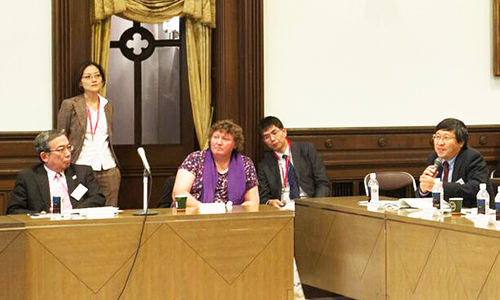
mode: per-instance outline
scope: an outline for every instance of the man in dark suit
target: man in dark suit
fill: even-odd
[[[268,204],[276,207],[283,206],[288,199],[292,199],[310,197],[326,197],[330,196],[330,182],[327,176],[326,170],[322,160],[313,145],[309,143],[291,142],[287,137],[287,132],[282,123],[277,117],[269,116],[259,121],[259,130],[264,142],[272,151],[266,153],[264,159],[259,163],[258,168],[259,190],[260,200],[262,204]]]
[[[426,168],[420,177],[419,191],[419,195],[423,197],[430,196],[434,182],[435,177],[441,178],[443,183],[444,195],[446,200],[453,197],[463,197],[463,207],[476,207],[476,197],[480,183],[486,183],[491,197],[492,193],[488,178],[489,178],[487,165],[483,157],[477,150],[467,146],[468,136],[468,132],[465,125],[462,121],[452,118],[448,118],[440,122],[436,127],[435,134],[433,135],[434,151],[429,156],[426,163]],[[437,157],[443,159],[443,164],[437,170],[433,163]],[[490,203],[494,200],[491,198]]]
[[[65,209],[103,206],[105,202],[105,198],[101,192],[93,171],[91,167],[71,164],[71,154],[72,148],[63,130],[48,130],[40,133],[35,139],[35,148],[42,162],[32,167],[21,171],[16,181],[7,210],[7,214],[51,212],[51,198],[57,191],[63,199],[61,206]]]

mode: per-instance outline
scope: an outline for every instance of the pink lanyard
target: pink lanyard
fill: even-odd
[[[92,138],[92,140],[94,140],[94,136],[96,132],[99,121],[100,109],[100,99],[98,100],[97,113],[97,118],[95,126],[95,128],[93,128],[92,123],[91,114],[90,110],[91,110],[89,106],[87,104],[87,110],[90,127],[90,131]]]
[[[282,184],[282,185],[285,189],[287,186],[288,181],[287,180],[288,176],[289,164],[290,159],[290,155],[287,155],[285,161],[285,170],[281,169],[283,181]],[[273,152],[273,153],[278,161],[278,166],[281,159],[276,153],[277,152]],[[290,141],[291,140],[287,139],[288,148],[290,149],[290,153],[291,155],[291,150]]]

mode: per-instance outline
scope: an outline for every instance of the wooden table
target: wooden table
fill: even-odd
[[[500,277],[500,232],[493,224],[486,228],[477,228],[469,219],[454,216],[434,217],[429,220],[411,217],[412,212],[407,210],[369,212],[366,207],[358,204],[359,200],[367,200],[367,197],[343,197],[339,198],[308,199],[296,201],[295,240],[295,255],[302,282],[309,285],[358,299],[500,299],[500,285],[497,281]]]
[[[158,209],[159,215],[148,216],[138,257],[122,299],[293,299],[293,212],[280,210],[266,206],[245,207],[235,206],[229,214],[200,214],[196,211],[178,212],[171,209]],[[6,227],[5,232],[0,231],[0,249],[4,249],[0,258],[0,299],[117,299],[131,266],[141,230],[143,218],[132,215],[133,211],[125,211],[116,218],[100,220],[62,220],[32,219],[25,215],[7,216],[0,220]]]

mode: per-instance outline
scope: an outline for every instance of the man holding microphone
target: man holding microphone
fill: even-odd
[[[434,182],[435,176],[442,179],[445,199],[456,197],[463,197],[463,207],[476,207],[476,195],[479,190],[479,183],[488,183],[488,169],[485,161],[482,155],[477,150],[467,146],[468,136],[468,132],[464,123],[458,119],[448,118],[440,122],[436,127],[435,133],[433,136],[434,150],[429,156],[426,163],[426,167],[419,179],[420,180],[418,195],[424,197],[430,195]],[[491,197],[493,194],[489,183],[487,186]]]

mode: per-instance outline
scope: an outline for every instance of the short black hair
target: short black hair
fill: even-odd
[[[95,62],[91,61],[84,61],[79,67],[77,72],[76,83],[76,84],[78,88],[82,93],[84,91],[82,86],[81,85],[81,80],[84,72],[87,67],[92,65],[96,67],[98,69],[101,76],[102,82],[103,87],[106,83],[106,79],[103,67]]]
[[[264,131],[265,131],[274,125],[280,129],[282,129],[285,127],[284,126],[280,120],[277,117],[273,116],[267,116],[259,121],[258,128],[260,135],[262,136]]]
[[[443,120],[436,126],[435,133],[439,130],[444,130],[453,131],[455,134],[456,138],[459,143],[463,143],[463,147],[467,147],[468,137],[468,131],[466,125],[460,120],[453,118],[447,118]]]

